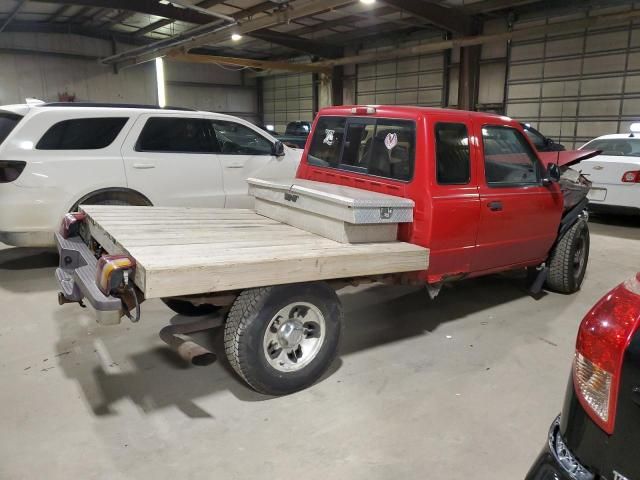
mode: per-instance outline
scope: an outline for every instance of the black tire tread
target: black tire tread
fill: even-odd
[[[566,232],[558,242],[549,257],[548,274],[546,281],[547,287],[561,293],[573,293],[575,290],[572,284],[573,282],[571,264],[573,260],[571,253],[572,245],[574,244],[575,238],[586,226],[585,220],[579,220]]]
[[[263,300],[270,294],[272,287],[260,287],[243,290],[234,303],[228,315],[224,330],[224,347],[227,358],[234,371],[248,384],[254,389],[258,391],[258,386],[252,382],[252,380],[248,374],[248,368],[245,359],[241,356],[239,348],[243,334],[246,332],[246,324],[253,313],[257,311]]]

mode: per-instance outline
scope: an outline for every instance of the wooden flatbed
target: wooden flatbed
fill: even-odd
[[[135,282],[147,299],[227,291],[263,286],[332,279],[370,276],[424,270],[428,267],[429,249],[401,242],[347,244],[333,241],[260,215],[251,210],[167,207],[135,207],[131,206],[89,205],[80,207],[86,213],[90,233],[109,254],[125,253],[135,258],[137,263]]]

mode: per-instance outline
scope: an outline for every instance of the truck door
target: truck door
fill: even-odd
[[[480,204],[478,190],[477,153],[476,149],[471,148],[472,126],[468,116],[457,116],[450,119],[430,120],[428,138],[432,138],[431,148],[434,165],[431,171],[435,173],[431,182],[431,191],[432,209],[429,275],[436,279],[443,275],[453,275],[470,271],[472,255],[475,245],[480,214]]]
[[[220,160],[217,154],[218,148],[208,120],[197,114],[159,114],[142,114],[136,122],[123,145],[122,150],[128,186],[148,197],[154,205],[205,207],[224,207],[225,197]]]
[[[475,124],[476,135],[480,140],[479,151],[482,156],[481,168],[483,178],[479,185],[481,210],[476,249],[472,263],[474,271],[490,270],[546,258],[556,237],[563,206],[562,197],[557,184],[543,185],[544,168],[530,144],[519,130],[511,126],[492,124],[479,125]]]

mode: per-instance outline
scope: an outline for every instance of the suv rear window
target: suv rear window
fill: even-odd
[[[128,120],[126,117],[104,117],[102,118],[85,118],[66,120],[56,123],[45,133],[37,144],[35,149],[44,150],[89,150],[106,148],[114,141]]]
[[[308,154],[308,164],[317,166],[342,169],[365,174],[405,181],[412,179],[415,154],[415,123],[407,120],[349,117],[321,117],[316,126]]]
[[[53,125],[42,137],[36,146],[37,150],[97,150],[101,148],[105,148],[111,145],[129,119],[125,117],[109,117],[105,118],[78,118],[71,120],[64,120]]]
[[[19,122],[22,118],[22,116],[15,114],[7,112],[0,112],[0,144],[4,142],[4,141]]]

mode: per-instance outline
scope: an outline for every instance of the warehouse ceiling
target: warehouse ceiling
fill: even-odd
[[[287,0],[199,0],[170,1],[166,0],[0,0],[0,32],[29,32],[70,33],[96,38],[111,39],[119,43],[118,52],[127,51],[126,43],[145,52],[145,45],[160,45],[164,50],[153,49],[152,56],[180,45],[183,50],[198,48],[196,52],[255,59],[286,59],[305,54],[321,58],[333,58],[341,56],[346,45],[358,47],[383,34],[388,37],[408,35],[419,30],[464,35],[473,33],[478,19],[545,9],[559,4],[548,0],[453,0],[437,1],[415,0],[353,0],[349,1]],[[587,2],[567,0],[562,5],[584,6]],[[242,29],[242,38],[233,41],[230,36],[237,29]],[[192,38],[197,34],[198,41],[186,44],[184,38]]]

